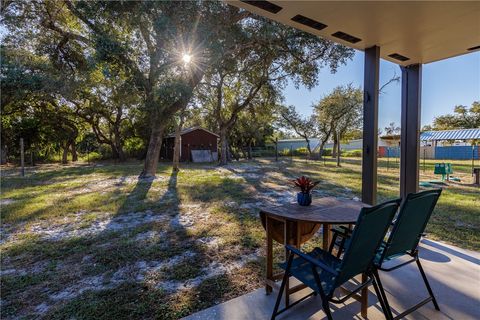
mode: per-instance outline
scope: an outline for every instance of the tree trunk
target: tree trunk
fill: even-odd
[[[6,145],[1,147],[0,156],[0,164],[2,164],[2,165],[7,163],[7,147]]]
[[[144,169],[140,175],[140,178],[144,178],[155,177],[156,172],[159,159],[160,153],[163,137],[164,130],[165,128],[164,124],[157,123],[152,130],[150,137],[146,156],[144,165]]]
[[[126,157],[124,152],[123,149],[123,145],[121,139],[120,134],[118,131],[114,133],[114,143],[118,159],[122,162],[126,161]]]
[[[78,161],[78,156],[77,152],[76,145],[75,141],[73,141],[72,140],[71,145],[72,161],[74,162]]]
[[[197,68],[190,81],[190,85],[191,91],[186,95],[181,98],[164,110],[168,110],[163,114],[159,114],[156,112],[151,115],[152,120],[151,127],[152,128],[143,170],[139,177],[142,178],[155,177],[156,172],[163,140],[163,136],[167,120],[177,112],[184,109],[190,100],[193,93],[193,90],[203,77],[203,72],[201,68]],[[155,102],[153,98],[153,94],[151,91],[147,94],[146,105],[147,109],[154,110],[156,109]]]
[[[118,155],[119,161],[123,162],[126,161],[126,156],[123,150],[123,146],[122,145],[118,145],[120,146],[117,146],[118,151]]]
[[[113,137],[117,152],[119,161],[122,162],[126,161],[126,157],[124,152],[123,149],[123,144],[120,129],[122,123],[122,119],[123,111],[122,107],[119,105],[117,108],[117,112],[116,119],[113,125],[113,132],[114,136]]]
[[[240,155],[238,153],[234,152],[233,148],[229,145],[228,147],[229,151],[229,154],[237,161],[241,160],[240,159]],[[230,158],[229,160],[231,160]]]
[[[323,157],[323,153],[325,142],[322,141],[319,148],[319,159],[322,159]]]
[[[119,156],[116,146],[113,142],[111,142],[109,143],[111,150],[112,154],[112,158],[114,159],[118,159],[119,157]]]
[[[335,133],[333,139],[334,139],[334,143],[332,151],[332,158],[336,158],[337,156],[337,149],[338,141],[337,136]]]
[[[341,167],[340,163],[341,153],[340,134],[339,136],[338,134],[337,139],[337,167]]]
[[[228,149],[227,132],[226,128],[220,128],[220,160],[219,164],[222,165],[226,165],[228,161],[227,155],[228,153]]]
[[[68,156],[69,144],[70,143],[66,142],[63,149],[62,159],[61,163],[63,164],[67,164],[68,162]]]
[[[307,150],[309,158],[313,157],[312,156],[312,153],[310,144],[310,140],[308,139],[306,139],[307,145]]]
[[[250,159],[251,161],[252,157],[252,142],[250,141],[248,145],[248,159]]]
[[[232,151],[231,144],[230,146],[228,135],[226,139],[227,152],[226,156],[227,162],[231,162],[232,160]]]
[[[173,161],[173,171],[179,171],[180,152],[181,144],[181,135],[180,135],[183,125],[184,121],[184,117],[180,115],[180,120],[178,126],[176,127],[175,134],[174,146]]]

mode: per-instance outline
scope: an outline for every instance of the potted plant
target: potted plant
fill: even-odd
[[[311,204],[312,200],[311,190],[321,181],[315,181],[315,182],[308,178],[304,176],[301,177],[294,180],[293,181],[295,186],[299,187],[301,191],[297,193],[297,201],[299,205],[304,206],[308,206]]]

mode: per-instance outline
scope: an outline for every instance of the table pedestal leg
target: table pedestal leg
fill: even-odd
[[[323,242],[322,246],[324,251],[328,251],[329,245],[330,245],[331,237],[330,224],[324,223],[322,224],[323,236]]]
[[[284,245],[285,245],[289,244],[290,234],[290,228],[288,220],[285,220],[284,225]],[[285,284],[285,298],[284,296],[285,302],[285,307],[288,307],[289,305],[289,293],[290,289],[289,282],[289,277],[288,277]],[[288,259],[288,252],[285,248],[285,261],[289,260]]]
[[[265,286],[266,293],[267,295],[271,293],[273,288],[272,287],[272,286],[268,284],[268,280],[270,280],[274,281],[273,276],[273,246],[272,231],[273,233],[271,222],[267,214],[266,217],[266,270],[266,274],[267,282]]]

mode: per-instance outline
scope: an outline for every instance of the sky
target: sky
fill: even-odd
[[[422,126],[432,123],[436,116],[453,113],[454,107],[459,104],[469,106],[475,101],[480,101],[480,51],[423,65],[421,101],[422,114],[421,119]],[[335,74],[331,74],[328,68],[322,69],[317,86],[311,90],[302,87],[297,90],[293,84],[289,84],[284,91],[285,104],[294,105],[301,114],[307,116],[312,113],[312,104],[316,102],[329,93],[337,86],[351,83],[357,87],[363,87],[363,77],[364,55],[363,51],[356,51],[354,58],[339,68]],[[393,121],[400,127],[401,105],[401,83],[392,83],[385,88],[379,99],[379,128],[383,129]],[[401,76],[400,66],[385,60],[380,60],[380,86],[396,75]]]

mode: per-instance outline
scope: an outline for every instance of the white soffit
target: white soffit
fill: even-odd
[[[480,50],[480,1],[367,1],[268,1],[272,4],[282,8],[275,14],[253,5],[262,1],[226,1],[228,3],[279,22],[345,45],[360,50],[376,45],[380,47],[381,58],[388,60],[401,65],[408,65],[418,63],[428,63]],[[327,25],[321,31],[291,20],[297,14]],[[331,35],[339,31],[351,35],[362,40],[355,43],[350,43]],[[397,54],[409,58],[405,61],[401,61],[388,55]]]

